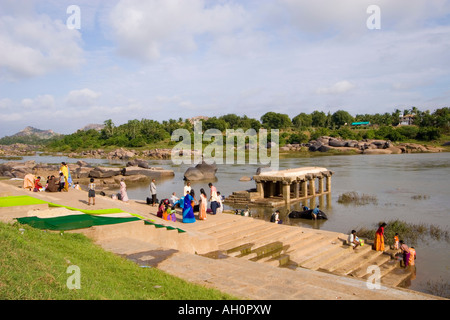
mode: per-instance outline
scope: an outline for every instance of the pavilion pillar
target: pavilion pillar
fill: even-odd
[[[301,186],[301,196],[305,198],[308,196],[307,181],[305,180],[301,180],[300,184]]]
[[[260,198],[264,198],[264,183],[262,181],[258,181],[260,182],[257,182],[257,191],[258,195]]]
[[[290,202],[290,185],[287,181],[283,181],[282,184],[282,192],[283,198],[286,204],[289,204]]]
[[[326,190],[327,192],[331,192],[331,175],[330,175],[326,177]]]
[[[294,194],[294,199],[298,199],[300,198],[299,185],[298,181],[294,181],[296,182],[293,182]]]
[[[318,185],[319,191],[318,189],[319,194],[323,194],[324,193],[324,189],[323,176],[319,176],[321,177],[318,177]]]
[[[313,196],[314,197],[316,193],[315,186],[315,181],[313,177],[310,181],[309,179],[309,196]]]

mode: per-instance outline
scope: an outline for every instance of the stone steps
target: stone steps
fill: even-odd
[[[368,274],[367,270],[369,266],[375,265],[380,267],[381,283],[395,286],[403,282],[409,275],[402,270],[398,271],[389,254],[372,250],[370,243],[366,242],[365,246],[354,249],[344,243],[347,235],[328,231],[300,228],[287,225],[280,225],[257,219],[229,214],[205,225],[200,225],[195,229],[216,238],[220,250],[228,256],[277,267],[282,267],[294,269],[299,268],[326,272],[342,276],[349,276],[363,280],[367,280],[372,274]]]
[[[233,225],[225,229],[209,233],[207,234],[214,236],[218,239],[218,243],[225,243],[237,238],[244,236],[249,233],[251,234],[253,229],[256,233],[264,223],[263,221],[260,223],[252,223],[237,225]]]
[[[306,260],[300,260],[297,264],[301,267],[313,270],[319,269],[322,265],[326,264],[330,261],[346,253],[347,250],[350,250],[350,248],[346,248],[335,245],[330,246],[324,246],[322,250],[318,252],[315,252],[309,256],[305,256]]]
[[[328,272],[332,272],[340,267],[345,264],[354,262],[355,261],[359,259],[363,254],[364,253],[372,249],[368,246],[364,246],[354,250],[350,247],[349,246],[349,250],[345,249],[345,253],[339,256],[325,264],[321,265],[317,270],[325,271]]]
[[[361,262],[358,267],[349,268],[341,273],[346,275],[350,275],[354,277],[363,278],[367,273],[367,267],[375,265],[380,266],[390,260],[390,256],[381,252],[373,250],[363,256],[362,257]]]
[[[268,228],[261,232],[257,232],[253,235],[251,237],[243,239],[246,243],[250,242],[255,243],[256,246],[260,246],[274,241],[285,232],[283,229],[273,228]],[[232,241],[232,246],[230,246],[230,241],[225,241],[228,239],[224,239],[226,240],[221,242],[219,239],[218,245],[220,250],[224,250],[225,251],[230,249],[234,246],[235,247],[236,242]]]

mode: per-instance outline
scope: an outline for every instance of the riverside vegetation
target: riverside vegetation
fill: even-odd
[[[311,114],[301,113],[291,119],[288,115],[274,112],[266,112],[259,120],[252,118],[230,114],[201,120],[203,129],[217,129],[224,133],[229,129],[253,129],[257,131],[262,128],[280,130],[280,146],[287,144],[301,144],[322,136],[338,137],[344,139],[360,140],[365,139],[385,139],[393,142],[410,141],[423,141],[441,144],[448,139],[450,132],[450,107],[437,109],[433,112],[420,110],[415,107],[403,111],[403,115],[413,115],[413,125],[403,126],[398,126],[402,112],[397,109],[393,113],[376,114],[372,115],[368,114],[352,116],[347,111],[339,110],[332,114],[314,110]],[[172,133],[177,129],[186,129],[193,133],[193,122],[188,119],[179,118],[178,120],[172,119],[160,122],[148,119],[136,120],[130,120],[126,123],[116,126],[111,119],[104,121],[104,126],[100,131],[92,129],[88,130],[79,130],[72,134],[54,137],[50,139],[34,139],[30,140],[35,144],[44,146],[45,150],[52,151],[67,152],[91,149],[122,147],[127,148],[168,148],[176,144],[171,138]],[[8,145],[19,142],[28,143],[29,141],[17,141],[18,137],[5,137],[0,140],[0,144]],[[370,122],[370,125],[360,126],[352,126],[353,121],[360,122]]]

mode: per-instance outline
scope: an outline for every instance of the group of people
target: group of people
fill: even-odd
[[[68,165],[64,162],[62,162],[57,176],[54,175],[48,176],[45,185],[42,182],[40,176],[36,176],[32,174],[28,174],[24,177],[24,181],[23,188],[31,191],[38,192],[44,191],[49,192],[67,192],[72,184],[73,183]]]
[[[199,199],[197,200],[196,195],[189,181],[188,181],[183,189],[183,196],[180,198],[177,197],[175,192],[173,192],[170,198],[161,200],[158,207],[157,216],[166,220],[176,221],[175,210],[178,207],[182,209],[182,223],[193,223],[197,220],[193,212],[198,212],[198,220],[207,220],[207,213],[214,215],[223,211],[222,197],[220,193],[214,185],[210,182],[207,186],[210,188],[209,197],[204,188],[200,189]],[[151,199],[151,203],[154,207],[157,199],[155,180],[153,179],[150,187]]]
[[[415,265],[416,255],[416,251],[414,247],[408,247],[404,241],[399,239],[399,234],[396,232],[393,241],[394,242],[393,249],[400,250],[402,256],[403,266],[406,267]],[[385,251],[385,237],[384,235],[385,231],[386,223],[382,223],[376,231],[374,240],[373,249],[377,251]],[[354,249],[364,244],[363,240],[360,240],[357,236],[355,230],[352,230],[349,236],[347,241]]]

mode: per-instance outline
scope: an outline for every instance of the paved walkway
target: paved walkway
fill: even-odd
[[[405,289],[383,286],[377,289],[368,289],[367,282],[346,276],[341,276],[300,268],[293,270],[255,262],[245,259],[219,254],[213,258],[192,254],[154,245],[150,243],[122,238],[101,244],[105,249],[124,256],[140,264],[156,267],[170,274],[198,284],[216,288],[220,290],[244,299],[267,300],[291,300],[295,299],[314,300],[373,300],[377,299],[390,300],[409,300],[440,299],[437,297]],[[52,202],[82,209],[96,209],[119,208],[165,224],[171,224],[156,217],[156,207],[151,207],[140,201],[131,201],[129,204],[99,196],[97,197],[95,207],[87,205],[86,191],[71,190],[67,193],[31,193],[10,184],[12,182],[0,182],[0,196],[26,194]],[[214,223],[221,219],[220,215],[208,215],[207,221],[198,221],[194,224],[172,223],[173,225],[192,233],[199,232],[201,228]]]

